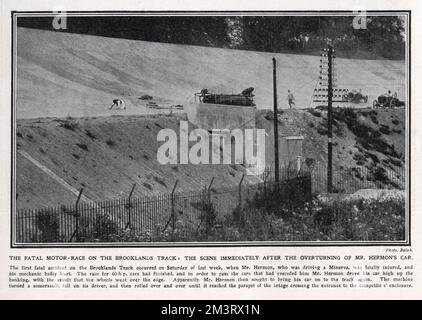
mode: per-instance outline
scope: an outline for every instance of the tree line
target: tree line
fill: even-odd
[[[329,41],[341,51],[348,52],[363,50],[381,58],[403,59],[405,54],[405,38],[404,19],[398,16],[373,16],[367,18],[366,29],[354,29],[352,16],[192,16],[133,16],[129,17],[107,16],[95,17],[67,17],[67,29],[61,31],[111,37],[150,41],[240,49],[247,50],[275,52],[302,51],[313,54]],[[18,26],[43,29],[53,30],[51,17],[18,17]]]

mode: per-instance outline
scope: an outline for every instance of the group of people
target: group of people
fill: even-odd
[[[311,33],[299,33],[299,35],[289,38],[287,41],[288,48],[293,51],[311,49],[319,49],[326,46],[328,44],[330,44],[341,50],[349,50],[358,46],[358,38],[353,35],[344,34],[340,36],[333,38],[326,36],[322,36]]]
[[[308,34],[304,34],[300,33],[299,35],[288,39],[288,45],[291,51],[292,50],[302,49],[306,49],[308,48],[308,44],[310,40],[310,36]]]

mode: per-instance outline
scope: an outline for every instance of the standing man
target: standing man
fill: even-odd
[[[287,99],[288,101],[289,107],[292,108],[292,105],[295,105],[294,99],[295,101],[295,99],[293,95],[289,89],[288,91]]]

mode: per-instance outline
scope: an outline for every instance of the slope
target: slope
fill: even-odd
[[[77,199],[74,190],[84,189],[84,194],[89,201],[97,201],[127,197],[134,183],[138,184],[133,195],[138,196],[153,195],[171,192],[174,185],[178,180],[177,191],[198,191],[209,185],[214,177],[213,188],[237,187],[245,171],[242,166],[213,164],[207,165],[162,165],[157,160],[157,149],[163,142],[157,142],[157,134],[162,128],[172,129],[179,135],[179,123],[185,117],[153,115],[153,116],[122,116],[90,118],[60,118],[32,120],[33,119],[18,120],[17,133],[17,208],[32,208],[72,203]],[[245,176],[245,183],[257,182],[257,177]]]
[[[127,105],[126,114],[135,114],[156,113],[160,111],[147,108],[144,101],[138,98],[146,94],[153,96],[158,105],[164,107],[174,104],[186,105],[193,101],[193,94],[204,88],[220,92],[239,92],[247,87],[255,87],[256,101],[258,109],[266,109],[272,107],[272,56],[276,57],[278,62],[278,90],[281,108],[287,108],[285,97],[288,88],[292,90],[296,98],[296,108],[304,108],[309,106],[319,72],[319,57],[293,54],[281,54],[148,42],[91,36],[22,28],[17,29],[17,118],[103,116],[123,113],[117,110],[109,111],[112,99],[119,97],[124,99]],[[405,66],[403,61],[344,59],[336,60],[336,75],[339,87],[362,89],[365,94],[369,94],[369,104],[377,96],[389,89],[398,92],[399,98],[405,99]]]

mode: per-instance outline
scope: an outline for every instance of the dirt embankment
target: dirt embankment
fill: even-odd
[[[241,165],[221,165],[217,164],[201,165],[171,164],[163,165],[157,161],[157,149],[165,142],[157,142],[157,133],[164,128],[173,129],[180,138],[180,120],[185,120],[184,116],[156,116],[141,116],[55,119],[19,120],[17,127],[17,180],[18,208],[32,208],[56,205],[75,202],[77,191],[84,187],[84,194],[89,200],[96,201],[126,197],[129,193],[133,184],[137,184],[133,196],[155,195],[162,193],[170,193],[177,179],[178,183],[176,191],[197,191],[209,185],[214,176],[213,188],[237,186],[245,170]],[[256,177],[245,177],[245,183],[256,181]]]
[[[379,110],[335,108],[333,114],[333,166],[337,169],[363,168],[371,173],[372,177],[382,184],[389,184],[389,180],[384,176],[391,172],[395,176],[404,173],[405,157],[405,144],[406,140],[405,131],[405,109]],[[287,135],[300,135],[304,137],[303,144],[303,151],[306,164],[326,167],[327,161],[327,111],[321,111],[313,109],[307,110],[281,110],[278,116],[279,132],[280,137]],[[273,111],[260,111],[257,116],[256,127],[265,128],[268,134],[266,144],[266,163],[273,163],[274,156],[273,121]]]
[[[169,165],[161,165],[157,160],[157,149],[164,142],[157,142],[157,133],[164,128],[173,129],[180,137],[180,121],[186,119],[184,115],[157,116],[117,116],[111,117],[19,120],[17,128],[17,178],[18,208],[40,207],[74,202],[79,189],[84,187],[84,194],[89,200],[96,201],[119,198],[127,196],[133,184],[137,184],[134,196],[140,196],[171,192],[174,183],[179,180],[177,191],[196,191],[209,184],[214,176],[213,188],[236,187],[245,171],[241,165],[187,165],[183,164]],[[336,169],[357,167],[369,169],[381,183],[390,183],[384,180],[383,170],[402,173],[405,162],[405,110],[355,110],[339,109],[334,112],[333,164]],[[303,151],[306,164],[326,166],[327,156],[327,115],[325,111],[309,110],[286,110],[278,115],[280,137],[287,135],[300,135],[304,136]],[[266,165],[273,164],[274,157],[273,120],[271,111],[258,111],[256,121],[256,127],[266,129]],[[245,183],[257,182],[257,178],[247,176]]]

